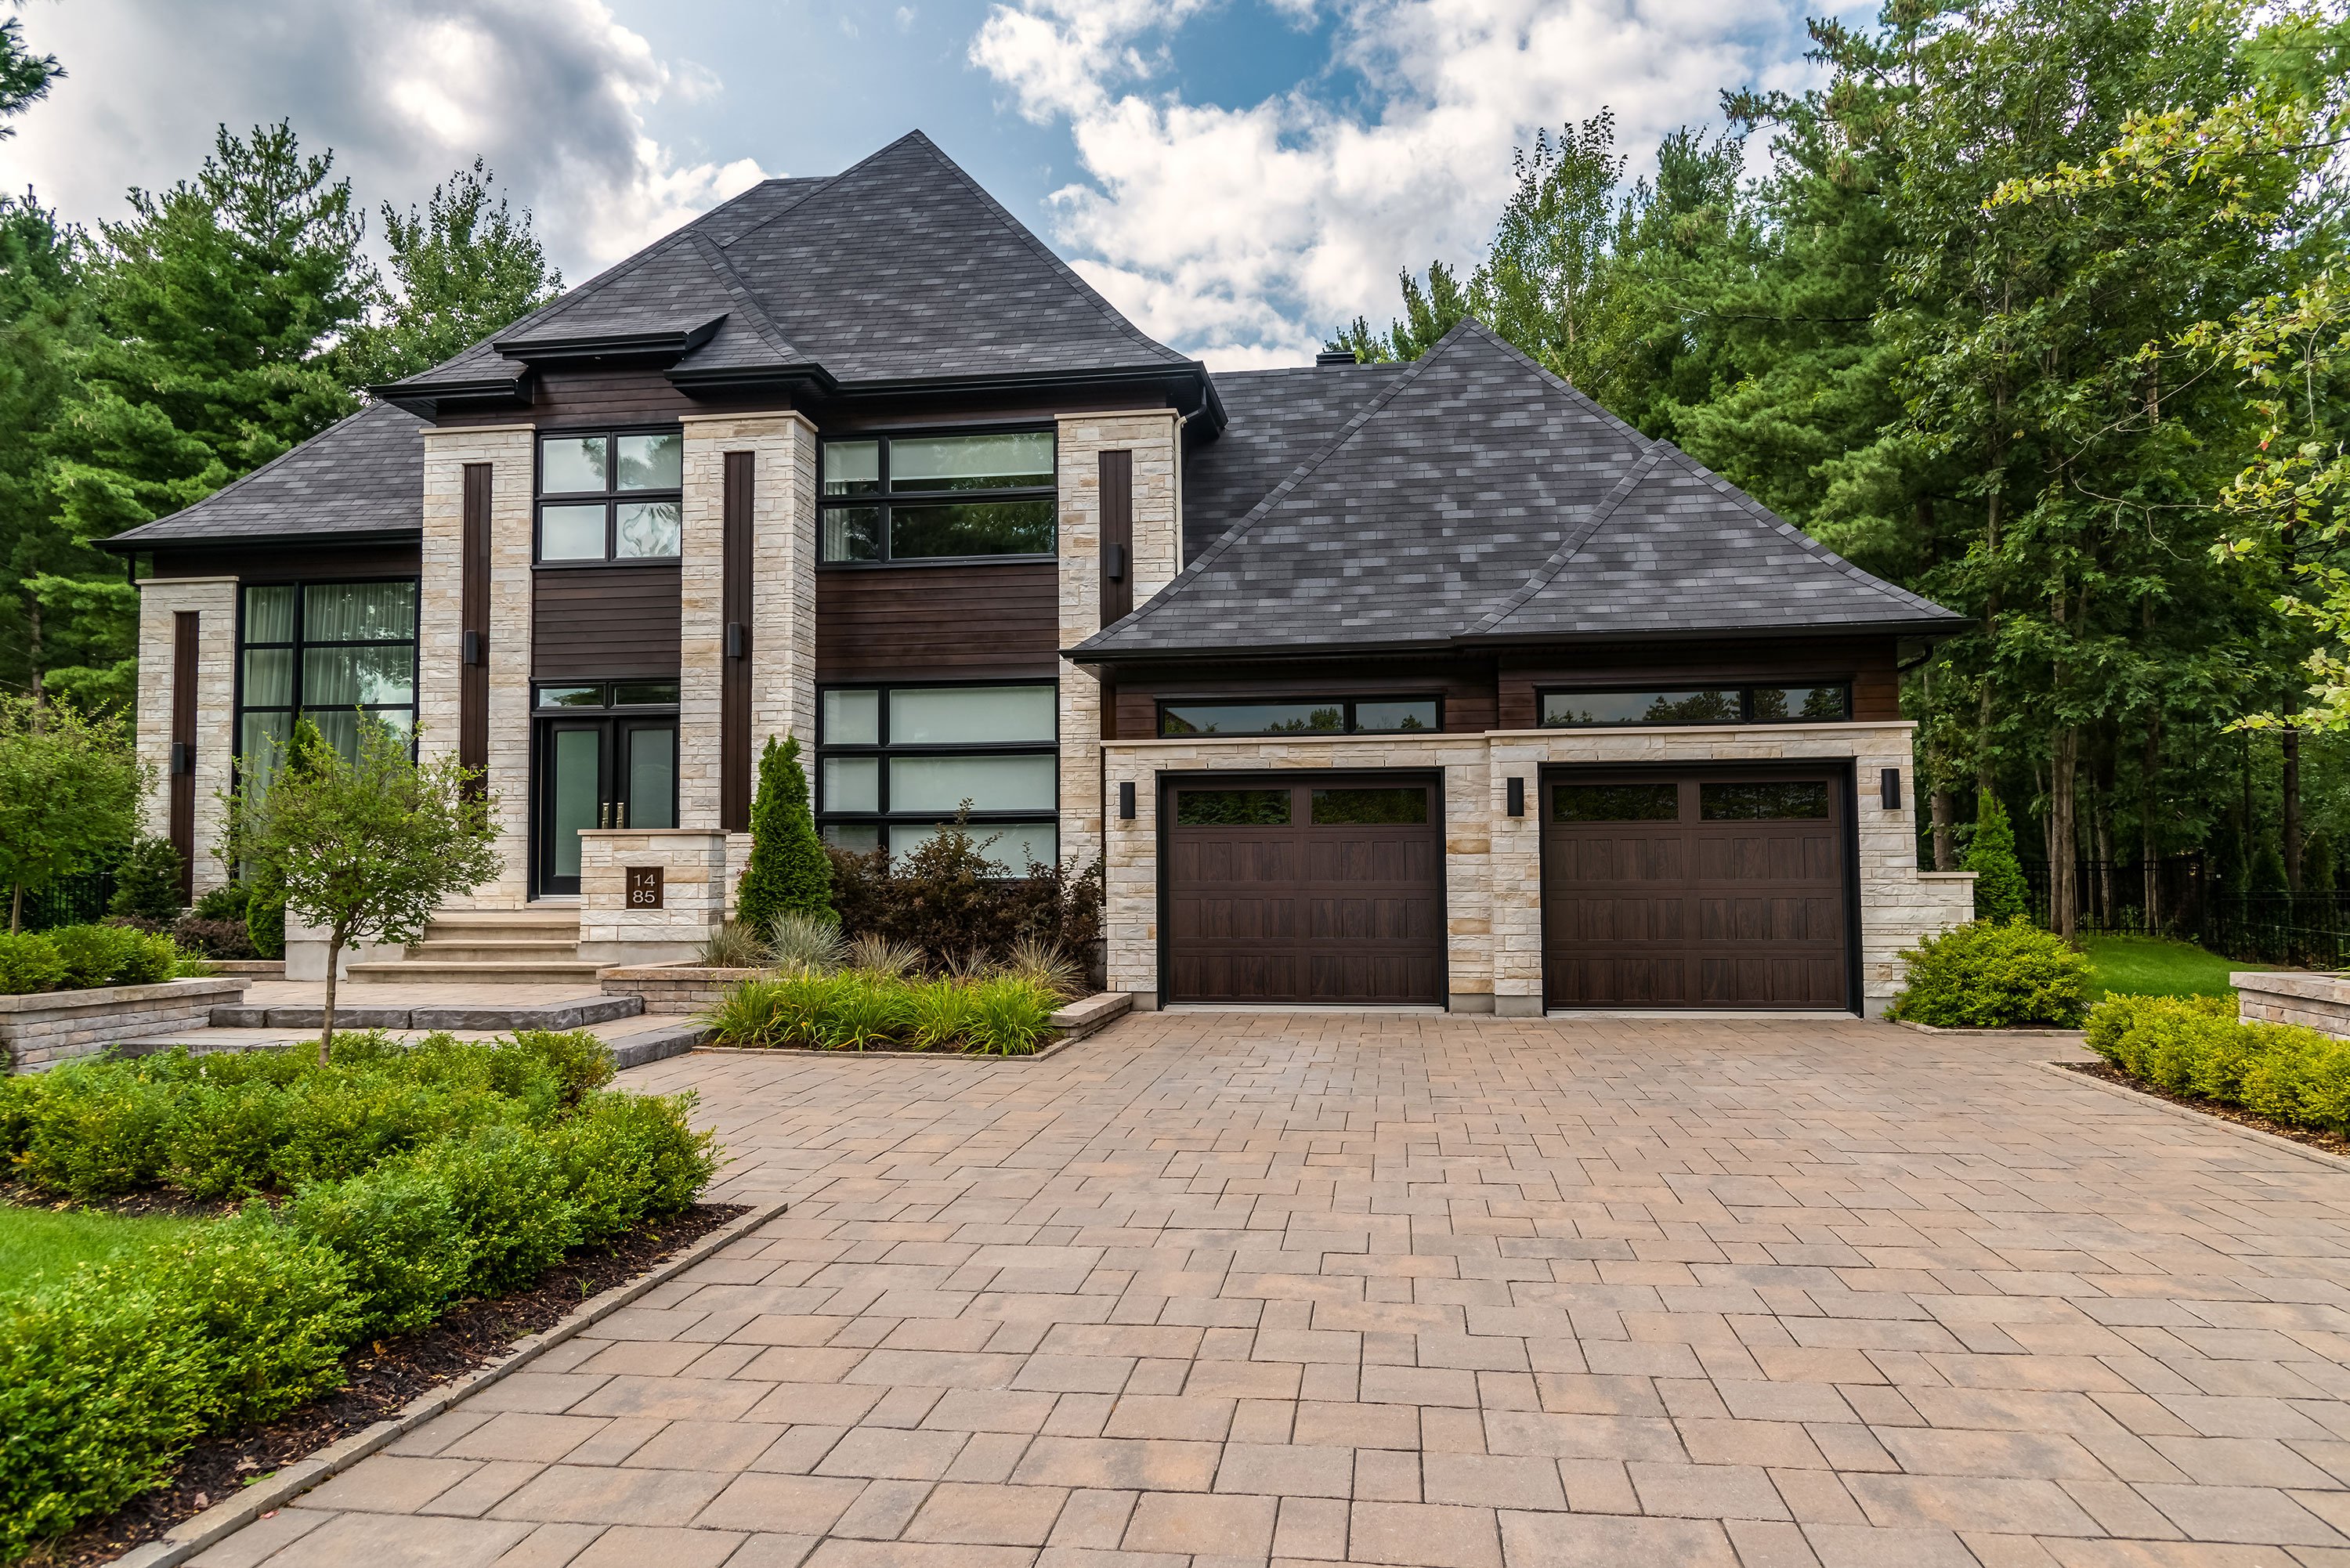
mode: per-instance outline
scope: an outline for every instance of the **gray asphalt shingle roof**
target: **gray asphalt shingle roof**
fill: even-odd
[[[1401,363],[1382,363],[1217,373],[1215,379],[1229,423],[1216,438],[1193,444],[1186,452],[1183,478],[1183,557],[1188,563],[1245,516],[1286,476],[1326,444],[1346,422],[1409,368]]]
[[[106,542],[112,546],[142,546],[286,535],[328,539],[418,531],[421,526],[423,452],[419,418],[390,404],[377,404],[346,418],[314,438],[182,511],[117,535]]]
[[[1472,320],[1377,391],[1243,519],[1205,547],[1166,591],[1081,646],[1081,658],[1127,657],[1372,645],[1435,645],[1497,639],[1869,627],[1949,629],[1961,618],[1849,565],[1670,445],[1648,441]]]

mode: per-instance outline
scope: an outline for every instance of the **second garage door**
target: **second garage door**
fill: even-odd
[[[1626,1006],[1840,1009],[1849,1005],[1846,832],[1848,789],[1842,777],[1774,775],[1659,778],[1564,774],[1544,783],[1544,918],[1546,1001],[1556,1007]]]
[[[1441,807],[1433,781],[1378,775],[1303,775],[1287,778],[1172,784],[1164,795],[1168,1001],[1178,1002],[1363,1004],[1441,1003],[1445,999]]]

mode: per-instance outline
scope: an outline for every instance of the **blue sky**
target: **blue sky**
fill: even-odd
[[[919,125],[1149,332],[1221,366],[1295,363],[1355,313],[1392,314],[1399,267],[1474,261],[1509,186],[1509,151],[1535,130],[1613,107],[1636,171],[1663,130],[1711,120],[1722,87],[1808,85],[1799,0],[28,0],[18,8],[32,43],[59,55],[70,77],[0,145],[0,182],[26,186],[84,223],[120,215],[125,187],[164,184],[192,171],[217,120],[239,127],[289,116],[309,146],[331,146],[364,201],[411,203],[478,151],[536,216],[559,265],[577,280],[763,175],[832,172]]]

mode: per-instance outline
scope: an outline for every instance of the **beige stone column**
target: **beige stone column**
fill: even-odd
[[[535,426],[509,425],[422,431],[425,452],[419,607],[418,705],[420,756],[455,753],[459,744],[459,694],[462,667],[461,612],[463,468],[481,462],[492,465],[488,663],[488,787],[495,796],[501,874],[470,896],[451,900],[451,909],[517,909],[528,899],[531,773],[531,634],[533,620],[533,497]]]
[[[1071,648],[1101,629],[1099,453],[1121,449],[1133,452],[1133,535],[1131,571],[1137,607],[1168,585],[1180,568],[1180,416],[1169,409],[1064,415],[1057,423],[1058,524],[1058,636],[1061,648]],[[1059,667],[1060,857],[1087,862],[1103,853],[1102,687],[1093,674],[1063,659]]]
[[[213,855],[221,836],[223,810],[219,796],[229,789],[233,778],[237,578],[220,576],[194,578],[151,578],[140,580],[139,681],[135,710],[136,755],[150,773],[145,832],[167,836],[170,818],[172,713],[176,613],[193,612],[199,616],[194,792],[192,886],[198,894],[226,880],[226,869]]]

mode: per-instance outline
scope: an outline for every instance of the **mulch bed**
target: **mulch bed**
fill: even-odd
[[[2112,1064],[2101,1061],[2093,1063],[2069,1062],[2055,1064],[2063,1068],[2223,1120],[2334,1154],[2350,1156],[2350,1139],[2339,1134],[2281,1123],[2239,1107],[2221,1105],[2209,1100],[2173,1094],[2130,1075]]]
[[[609,1251],[578,1254],[546,1272],[531,1290],[491,1300],[467,1302],[426,1329],[356,1348],[345,1359],[345,1386],[260,1428],[200,1439],[182,1459],[172,1481],[32,1555],[26,1568],[74,1568],[106,1563],[276,1470],[396,1413],[432,1387],[498,1359],[515,1342],[551,1327],[588,1299],[639,1276],[746,1210],[743,1206],[704,1204],[627,1237]]]

